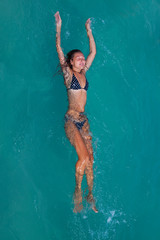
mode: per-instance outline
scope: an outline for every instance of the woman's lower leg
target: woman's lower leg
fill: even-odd
[[[90,159],[90,160],[86,166],[85,172],[86,174],[88,189],[87,201],[91,204],[93,211],[95,211],[97,213],[98,211],[95,205],[95,202],[92,191],[93,187],[93,161],[90,161],[94,159]]]
[[[86,165],[86,169],[85,170],[87,182],[88,188],[89,193],[92,193],[93,185],[93,167],[91,163],[90,162]]]
[[[82,196],[81,185],[83,178],[86,162],[86,159],[84,160],[79,159],[76,164],[76,172],[75,176],[76,180],[76,184],[74,196],[74,202],[75,206],[74,211],[76,212],[80,212],[82,209],[83,208],[82,203]]]

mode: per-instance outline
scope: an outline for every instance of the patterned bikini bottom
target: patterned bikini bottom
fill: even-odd
[[[65,130],[66,134],[72,145],[74,145],[74,141],[75,133],[76,132],[75,127],[77,128],[85,142],[85,140],[90,139],[91,139],[91,134],[89,130],[89,125],[87,116],[82,112],[72,112],[72,114],[66,113],[65,118]]]
[[[70,120],[74,123],[78,130],[81,130],[84,124],[87,120],[88,119],[85,119],[81,121],[76,118],[76,119],[72,116],[71,116],[68,114],[66,114],[65,117],[65,123],[69,120]],[[88,118],[82,113],[80,113],[79,118],[80,119],[86,117],[84,118]]]

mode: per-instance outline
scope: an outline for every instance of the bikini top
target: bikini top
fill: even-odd
[[[78,80],[74,74],[73,72],[71,84],[69,89],[68,87],[67,90],[74,89],[72,90],[76,90],[83,89],[87,91],[88,89],[89,84],[86,78],[86,84],[84,88],[82,88],[79,82],[78,81]]]

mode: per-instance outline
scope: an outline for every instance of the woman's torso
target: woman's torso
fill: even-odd
[[[68,111],[84,112],[87,98],[88,82],[85,76],[85,72],[79,73],[71,71],[70,74],[68,84],[66,84],[67,89],[69,106],[68,107]]]

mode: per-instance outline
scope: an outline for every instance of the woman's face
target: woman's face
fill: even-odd
[[[85,59],[84,55],[80,52],[76,52],[78,53],[75,53],[72,60],[71,61],[72,68],[76,68],[76,69],[80,70],[84,69],[85,63]]]

